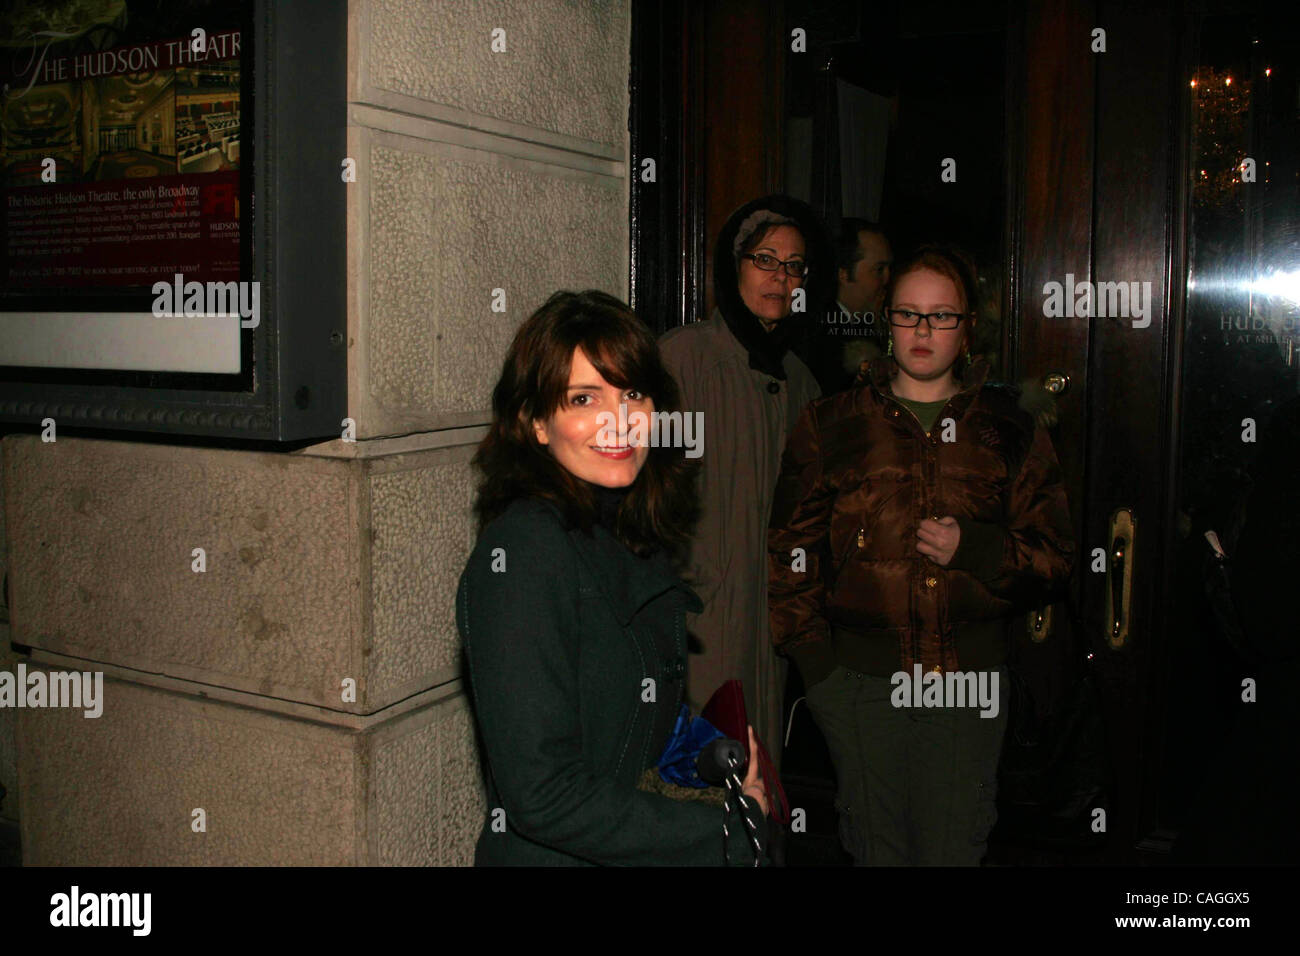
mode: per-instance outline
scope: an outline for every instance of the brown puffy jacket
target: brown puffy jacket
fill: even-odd
[[[1059,465],[1047,433],[1019,408],[1013,389],[984,384],[989,365],[975,360],[928,435],[888,384],[897,367],[887,356],[872,363],[851,390],[812,402],[804,411],[786,446],[769,525],[769,605],[772,637],[778,651],[794,659],[808,687],[825,678],[836,665],[884,677],[919,663],[925,671],[979,670],[999,666],[1006,657],[1006,623],[1013,614],[1049,603],[1063,588],[1072,567],[1075,546]],[[956,516],[961,531],[958,547],[946,568],[916,551],[917,529],[922,518]]]

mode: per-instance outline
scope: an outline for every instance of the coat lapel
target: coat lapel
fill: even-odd
[[[603,527],[596,525],[590,536],[578,529],[571,529],[569,533],[581,558],[588,566],[601,591],[609,601],[611,611],[622,625],[626,626],[646,604],[673,588],[679,588],[683,594],[685,610],[695,612],[703,611],[703,604],[698,595],[674,574],[665,555],[661,551],[648,558],[637,557]]]

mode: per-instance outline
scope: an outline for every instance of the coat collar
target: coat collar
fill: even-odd
[[[956,417],[961,417],[978,395],[992,368],[985,358],[977,358],[970,362],[959,380],[959,392],[949,400],[948,406]],[[865,371],[859,374],[859,382],[868,384],[880,403],[885,406],[898,400],[891,390],[891,383],[899,373],[897,364],[891,356],[882,356],[873,360]]]
[[[622,625],[627,626],[645,605],[673,588],[679,588],[683,593],[685,609],[697,613],[704,609],[700,597],[674,573],[666,556],[662,550],[647,558],[638,557],[602,526],[595,525],[590,535],[573,527],[568,532],[577,552],[588,566],[596,583],[609,602],[611,611]]]

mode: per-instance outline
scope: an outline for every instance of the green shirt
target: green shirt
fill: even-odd
[[[896,396],[897,400],[910,410],[920,423],[927,434],[931,431],[940,412],[947,405],[949,398],[933,402],[920,402]]]

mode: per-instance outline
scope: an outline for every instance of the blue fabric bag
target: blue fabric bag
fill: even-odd
[[[697,759],[703,747],[713,740],[725,735],[702,717],[691,718],[689,706],[682,704],[673,732],[657,764],[661,778],[666,782],[684,787],[705,788],[709,786],[698,774]]]

